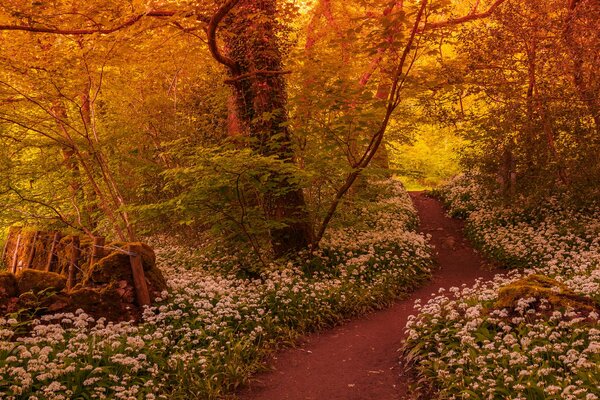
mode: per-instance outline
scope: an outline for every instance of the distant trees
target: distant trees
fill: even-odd
[[[459,120],[469,122],[464,126],[474,145],[468,161],[487,173],[497,174],[507,194],[524,193],[546,194],[557,190],[581,192],[585,196],[597,196],[597,181],[600,177],[598,108],[600,81],[598,62],[600,58],[600,3],[592,0],[570,1],[553,0],[542,2],[528,0],[510,1],[489,18],[462,30],[457,37],[457,47],[463,61],[447,67],[453,70],[459,84],[439,91],[440,100],[447,95],[449,90],[463,93],[462,101],[471,104]]]

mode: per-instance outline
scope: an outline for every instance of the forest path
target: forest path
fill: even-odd
[[[406,382],[401,378],[397,352],[404,338],[404,329],[409,315],[414,314],[413,304],[417,298],[425,302],[441,288],[473,283],[478,276],[488,280],[495,274],[485,266],[485,260],[474,251],[462,234],[463,222],[446,216],[440,203],[420,192],[411,192],[411,197],[421,219],[420,232],[432,235],[431,242],[437,252],[437,261],[440,268],[435,271],[431,280],[404,300],[399,300],[387,309],[371,313],[328,330],[306,336],[298,347],[284,350],[274,355],[270,363],[272,371],[257,375],[252,384],[237,395],[243,400],[400,400],[406,393]]]

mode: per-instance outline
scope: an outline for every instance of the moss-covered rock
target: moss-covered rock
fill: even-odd
[[[137,305],[129,250],[132,245],[140,255],[146,281],[152,302],[167,288],[167,283],[161,272],[156,266],[156,258],[152,248],[142,243],[112,242],[105,246],[104,255],[99,261],[90,266],[90,261],[93,248],[92,237],[78,237],[77,258],[77,266],[74,287],[66,291],[66,280],[72,256],[74,236],[61,236],[54,247],[55,261],[51,265],[52,272],[46,272],[49,251],[56,233],[32,230],[22,230],[24,245],[21,250],[19,265],[23,268],[26,260],[32,259],[31,268],[20,270],[16,276],[7,272],[0,272],[0,313],[14,312],[16,310],[27,310],[36,315],[58,312],[75,312],[78,308],[97,317],[104,317],[115,321],[135,319],[141,315],[141,309]]]
[[[56,273],[30,269],[26,269],[19,272],[16,277],[18,292],[22,294],[30,291],[34,293],[38,293],[47,289],[52,289],[58,292],[66,288],[66,278],[63,276]]]
[[[561,283],[553,279],[541,275],[533,274],[500,288],[498,294],[498,298],[494,306],[497,309],[513,309],[517,308],[519,300],[533,298],[537,299],[538,304],[543,299],[546,301],[551,309],[557,309],[572,308],[576,310],[591,311],[599,307],[592,299],[577,294]]]
[[[132,299],[125,298],[122,294],[122,289],[114,284],[97,287],[83,287],[67,292],[62,292],[45,295],[34,294],[32,291],[21,294],[18,298],[16,304],[16,309],[21,310],[28,310],[29,315],[36,316],[60,312],[75,312],[80,309],[96,318],[105,318],[111,321],[119,321],[134,320],[138,319],[141,314],[139,309],[133,304]],[[0,310],[3,304],[0,301]]]
[[[106,246],[108,251],[119,251],[115,249],[119,249],[127,253],[128,246],[134,246],[138,248],[140,253],[144,270],[150,270],[156,266],[156,257],[154,251],[151,247],[146,244],[139,242],[112,242]]]
[[[129,254],[116,250],[102,259],[101,259],[88,270],[82,282],[83,286],[96,286],[114,283],[119,283],[125,281],[129,286],[133,287],[133,276],[131,268],[131,263]],[[167,289],[167,284],[165,279],[161,272],[155,265],[155,256],[153,251],[149,246],[138,243],[134,243],[141,251],[142,263],[147,284],[153,301],[162,291]],[[126,244],[117,242],[109,245],[111,247],[116,247],[125,249]]]
[[[41,303],[37,296],[33,293],[31,291],[23,293],[18,297],[18,303],[21,310],[30,309],[34,309],[39,308],[41,307]]]
[[[114,252],[101,259],[90,267],[83,279],[82,284],[85,286],[90,286],[101,285],[123,280],[131,281],[133,280],[129,255],[118,252]]]
[[[145,275],[146,281],[148,285],[149,290],[151,299],[153,301],[164,291],[168,289],[167,282],[159,268],[154,267],[151,270],[145,271]]]
[[[52,268],[53,271],[67,276],[74,250],[72,246],[74,236],[64,236],[59,241],[56,247],[55,252],[57,256],[56,263]],[[77,267],[76,282],[80,281],[82,278],[82,274],[88,269],[92,243],[92,239],[86,236],[79,236],[79,242],[78,249],[79,253],[76,262]]]
[[[0,298],[8,298],[17,296],[18,292],[17,286],[17,282],[15,277],[12,273],[4,271],[5,272],[0,272]]]
[[[114,306],[118,297],[112,287],[90,288],[83,287],[69,293],[72,304],[87,311],[102,310],[108,311],[113,306]]]
[[[37,294],[31,291],[20,294],[18,298],[18,303],[19,309],[23,311],[29,308],[29,315],[40,315],[65,311],[70,303],[69,297],[65,292]]]

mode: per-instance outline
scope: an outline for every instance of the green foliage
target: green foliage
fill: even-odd
[[[457,56],[450,60],[442,59],[440,63],[449,84],[431,86],[432,96],[426,100],[434,117],[456,128],[469,142],[461,159],[466,169],[475,170],[497,180],[507,194],[524,194],[528,196],[538,196],[538,201],[549,195],[567,192],[582,203],[598,198],[597,185],[590,184],[600,176],[598,129],[600,118],[598,98],[590,93],[597,90],[600,84],[597,62],[590,60],[590,54],[597,54],[600,45],[598,7],[590,1],[571,3],[572,7],[561,1],[540,2],[525,0],[505,3],[491,18],[482,20],[461,29],[455,38]]]
[[[464,140],[454,134],[450,129],[431,125],[421,124],[410,143],[392,142],[391,146],[394,150],[390,152],[390,165],[395,172],[406,186],[408,190],[422,190],[436,187],[459,174],[461,170],[458,161],[457,153],[465,144]]]
[[[265,194],[285,195],[290,185],[281,185],[282,181],[298,186],[310,183],[310,176],[290,162],[281,160],[274,156],[261,156],[248,149],[236,150],[220,148],[199,148],[186,162],[189,166],[166,170],[163,174],[166,183],[163,189],[167,200],[155,204],[135,206],[142,219],[155,220],[158,215],[160,224],[174,224],[204,226],[211,229],[213,236],[227,245],[240,246],[244,244],[251,246],[260,253],[270,230],[292,221],[273,221],[266,217],[264,199]]]

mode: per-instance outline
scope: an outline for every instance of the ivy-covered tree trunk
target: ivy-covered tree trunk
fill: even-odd
[[[240,127],[250,138],[251,147],[260,155],[275,156],[286,162],[293,162],[293,150],[289,131],[287,127],[288,118],[287,109],[287,91],[282,59],[284,51],[280,37],[283,27],[276,20],[277,5],[275,0],[241,0],[229,17],[225,39],[229,58],[234,62],[230,72],[237,116]],[[313,242],[313,231],[307,211],[302,190],[289,176],[274,176],[272,182],[272,191],[266,195],[264,200],[268,218],[279,226],[271,230],[271,239],[273,251],[277,257],[305,248]]]

